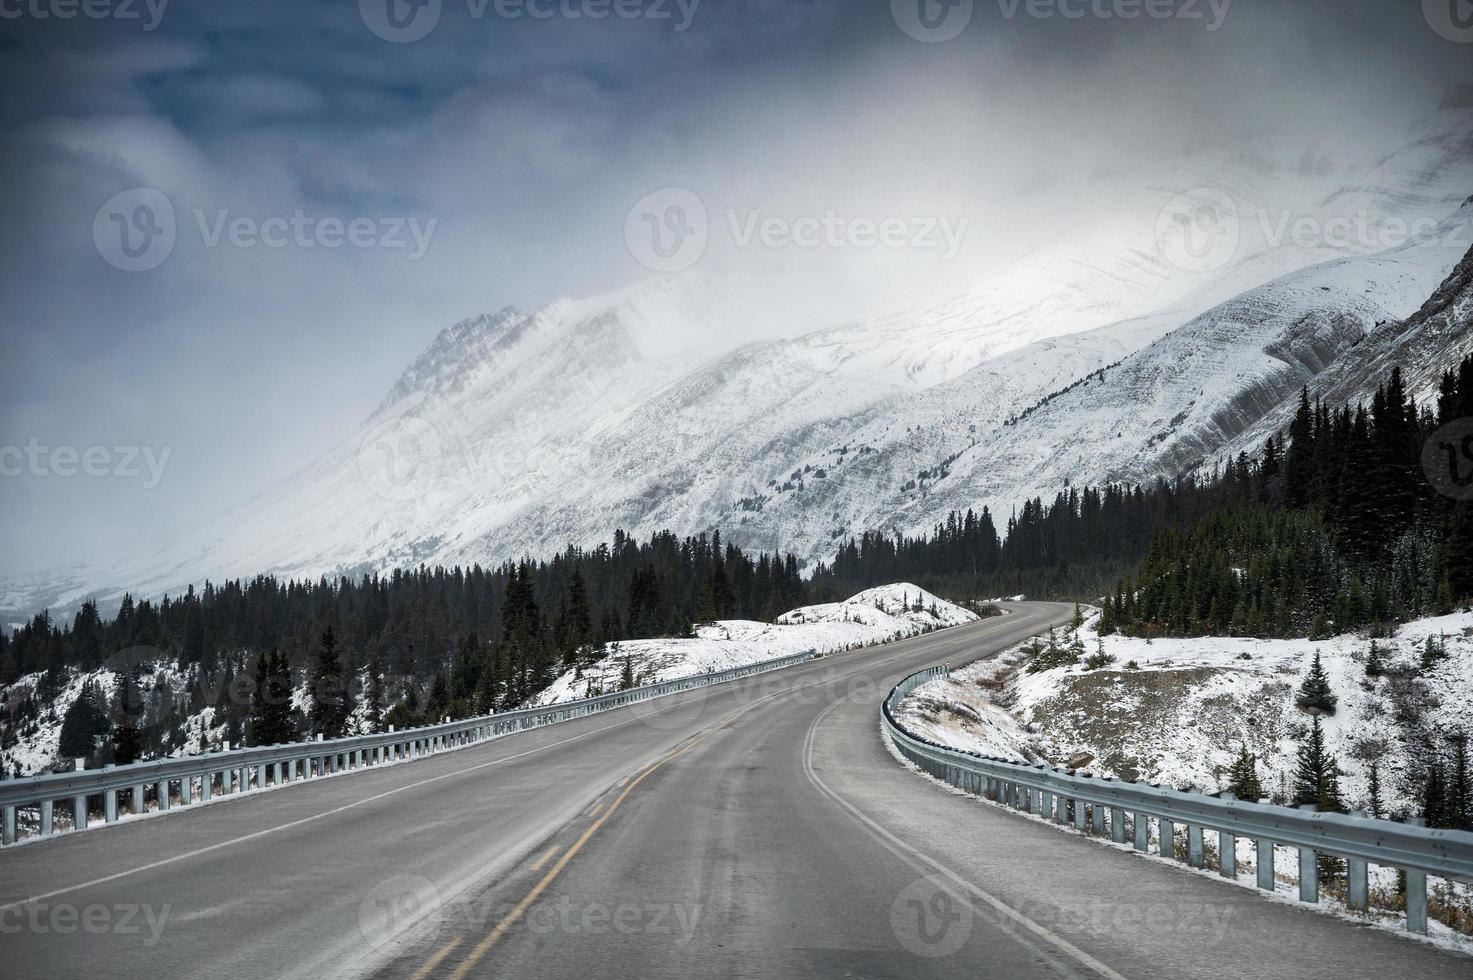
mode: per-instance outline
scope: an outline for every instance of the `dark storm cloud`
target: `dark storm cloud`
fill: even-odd
[[[1303,145],[1309,166],[1328,165],[1357,147],[1390,144],[1466,79],[1468,45],[1440,37],[1420,4],[1177,0],[976,0],[964,31],[938,44],[905,33],[905,3],[690,0],[442,0],[434,27],[420,40],[394,44],[371,29],[389,1],[128,3],[92,2],[104,16],[59,17],[69,0],[0,0],[0,188],[6,212],[0,236],[0,444],[170,447],[169,470],[155,489],[124,481],[0,477],[0,574],[104,555],[125,542],[238,501],[342,437],[376,405],[400,369],[449,321],[484,310],[610,290],[648,274],[628,254],[620,231],[631,204],[659,186],[691,187],[731,205],[968,215],[980,232],[968,238],[967,270],[1014,251],[1028,234],[1057,234],[1100,174],[1148,173],[1201,146]],[[100,256],[92,231],[103,202],[134,188],[156,189],[177,210],[176,240],[166,261],[148,272],[125,272]],[[799,268],[836,320],[919,284],[938,289],[964,273],[921,261],[876,272],[843,256]],[[394,221],[433,229],[423,256],[384,244]],[[333,223],[363,219],[368,247],[331,246]],[[823,324],[778,310],[755,333]],[[225,221],[248,218],[258,237],[232,247]],[[719,251],[709,260],[717,270],[767,274]],[[286,247],[259,246],[279,226]]]

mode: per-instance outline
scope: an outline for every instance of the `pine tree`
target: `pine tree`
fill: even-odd
[[[283,744],[293,741],[295,735],[289,671],[285,657],[280,651],[274,650],[257,658],[254,675],[255,681],[252,697],[248,732],[253,745],[262,746]]]
[[[1421,668],[1424,672],[1433,670],[1437,664],[1445,655],[1445,647],[1439,644],[1437,638],[1428,634],[1424,646],[1421,661]]]
[[[367,733],[376,733],[383,730],[384,717],[383,679],[380,665],[377,657],[372,657],[369,662],[365,695],[366,704],[364,720]]]
[[[138,720],[142,711],[142,699],[131,671],[123,671],[118,674],[116,703],[112,728],[111,762],[116,765],[128,765],[140,760],[143,750],[141,733],[138,726]]]
[[[1436,753],[1432,751],[1422,786],[1421,803],[1421,814],[1429,828],[1448,828],[1451,824],[1447,806],[1447,785],[1442,760]]]
[[[1448,826],[1456,828],[1473,828],[1473,782],[1473,774],[1470,774],[1469,741],[1466,734],[1458,733],[1450,738],[1452,753],[1452,766],[1448,787],[1447,818]]]
[[[312,678],[311,733],[315,736],[331,739],[343,737],[346,733],[347,716],[343,667],[338,653],[335,633],[330,626],[322,635]]]
[[[254,685],[251,695],[251,713],[248,731],[252,746],[259,746],[276,744],[269,729],[270,722],[267,716],[266,701],[268,696],[270,656],[262,653],[256,660],[254,675]]]
[[[1385,809],[1381,794],[1380,765],[1379,760],[1374,760],[1370,763],[1368,775],[1368,794],[1367,811],[1371,816],[1379,819],[1384,817]]]
[[[1301,685],[1296,700],[1297,707],[1314,715],[1331,715],[1335,713],[1338,700],[1331,690],[1327,676],[1323,668],[1320,653],[1316,650],[1310,670]]]
[[[1366,676],[1374,678],[1382,676],[1385,668],[1380,653],[1377,641],[1372,639],[1365,667]]]
[[[1240,752],[1229,768],[1228,790],[1241,800],[1257,801],[1263,797],[1263,789],[1258,775],[1256,755],[1248,752],[1245,744],[1240,746]]]
[[[1305,741],[1298,749],[1293,789],[1293,804],[1298,805],[1313,804],[1321,812],[1340,811],[1344,809],[1338,790],[1338,762],[1325,746],[1320,718],[1317,714],[1312,719],[1312,725]]]
[[[104,708],[102,694],[92,682],[85,683],[65,714],[58,741],[58,754],[64,759],[92,757],[96,751],[96,739],[110,732],[111,726]]]

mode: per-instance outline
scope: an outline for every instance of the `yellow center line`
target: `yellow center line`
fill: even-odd
[[[603,809],[603,804],[601,801],[597,801],[585,812],[590,816],[596,815]]]
[[[538,871],[559,851],[561,845],[554,845],[537,859],[531,866],[531,870]]]
[[[421,968],[411,975],[410,980],[425,980],[459,945],[462,941],[461,937],[456,937],[435,953]]]
[[[637,775],[596,822],[592,824],[533,888],[471,951],[450,975],[449,980],[464,980],[470,971],[539,898],[573,858],[610,818],[632,791],[646,778],[660,767],[691,748],[720,726],[716,726],[660,759]]]

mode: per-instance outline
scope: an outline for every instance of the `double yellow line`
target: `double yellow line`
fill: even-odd
[[[658,760],[637,774],[607,809],[584,832],[535,885],[466,956],[449,976],[449,980],[463,980],[476,965],[528,911],[590,839],[600,830],[634,789],[645,779],[663,765],[689,750],[722,725],[714,726]],[[459,946],[461,939],[457,937],[439,950],[413,975],[412,980],[423,980]],[[533,869],[538,869],[557,848],[542,856]]]

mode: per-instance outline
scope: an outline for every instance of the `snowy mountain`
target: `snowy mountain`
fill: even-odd
[[[889,499],[896,526],[926,526],[947,513],[965,493],[1001,511],[1034,495],[1050,496],[1069,485],[1135,481],[1190,472],[1222,451],[1252,448],[1283,425],[1303,386],[1321,377],[1336,401],[1366,397],[1397,362],[1425,389],[1435,374],[1473,347],[1467,316],[1413,317],[1468,252],[1467,231],[1473,224],[1472,200],[1429,235],[1378,255],[1339,259],[1287,275],[1211,309],[1105,371],[1056,396],[980,440],[950,463],[947,474],[930,485]]]
[[[1360,161],[1259,147],[1201,147],[1164,181],[1145,185],[1129,174],[1100,175],[1074,225],[1007,264],[976,276],[943,302],[909,302],[873,318],[726,349],[720,338],[779,332],[736,328],[778,316],[757,290],[689,273],[652,280],[609,296],[470,318],[445,330],[409,368],[355,435],[274,489],[208,522],[127,554],[0,583],[0,615],[10,622],[46,605],[63,612],[89,595],[113,602],[124,592],[177,593],[190,583],[267,573],[306,578],[426,563],[488,563],[607,538],[614,530],[695,532],[718,527],[743,546],[792,550],[808,561],[831,557],[837,539],[866,529],[923,529],[953,508],[990,504],[998,512],[1024,497],[1074,483],[1180,472],[1267,430],[1286,396],[1337,365],[1375,332],[1373,348],[1430,362],[1455,340],[1437,347],[1377,324],[1400,323],[1417,310],[1464,255],[1468,209],[1450,218],[1473,186],[1473,111],[1455,108],[1420,123],[1404,146]]]

